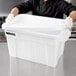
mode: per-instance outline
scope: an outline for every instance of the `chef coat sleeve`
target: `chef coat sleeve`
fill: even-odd
[[[33,0],[28,0],[28,1],[21,3],[15,6],[16,7],[19,9],[19,14],[23,13],[27,13],[27,12],[32,10],[33,6]]]
[[[72,5],[72,3],[69,3],[63,0],[61,0],[58,4],[59,10],[63,13],[65,13],[68,17],[70,13],[71,12],[76,10],[76,6]]]

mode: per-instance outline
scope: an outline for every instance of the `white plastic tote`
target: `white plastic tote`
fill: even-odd
[[[65,20],[63,19],[58,19],[45,17],[30,15],[22,14],[17,16],[16,16],[12,22],[8,23],[4,23],[2,26],[2,27],[5,31],[6,36],[7,38],[7,42],[9,51],[9,55],[13,57],[16,57],[27,60],[38,63],[46,65],[53,67],[57,67],[56,66],[61,55],[63,54],[65,43],[69,38],[70,34],[70,30],[68,29],[66,29],[65,22]]]

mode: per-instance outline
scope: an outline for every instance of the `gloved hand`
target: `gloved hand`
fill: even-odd
[[[7,23],[9,23],[13,21],[14,17],[14,15],[13,14],[9,14],[5,21]]]
[[[65,20],[65,24],[66,28],[71,29],[73,26],[73,19],[71,17],[67,17]]]

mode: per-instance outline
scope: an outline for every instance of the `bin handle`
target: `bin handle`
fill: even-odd
[[[7,32],[5,33],[9,35],[15,36],[15,33]]]

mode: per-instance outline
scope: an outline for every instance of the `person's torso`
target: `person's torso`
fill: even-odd
[[[49,17],[59,18],[63,18],[63,13],[59,10],[58,5],[58,1],[53,2],[51,1],[44,2],[44,0],[34,0],[33,4],[33,8],[32,13],[33,11],[33,15],[37,15]]]

